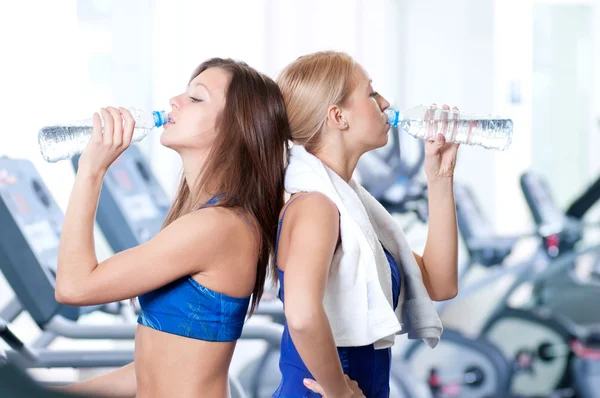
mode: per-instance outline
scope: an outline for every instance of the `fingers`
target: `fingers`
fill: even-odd
[[[428,135],[429,141],[434,147],[441,147],[445,142],[445,138],[443,134],[446,132],[448,124],[448,114],[449,106],[445,104],[442,107],[442,111],[439,116],[435,115],[436,109],[439,109],[435,103],[430,107],[432,113],[431,120],[431,128]]]
[[[443,111],[441,113],[441,117],[440,128],[436,137],[436,142],[440,140],[439,136],[442,135],[446,138],[448,131],[448,116],[450,107],[447,105],[445,103],[442,107]]]
[[[108,147],[119,148],[125,148],[130,145],[133,135],[135,125],[135,121],[128,109],[122,108],[107,107],[99,109],[103,120],[96,112],[94,115],[94,132],[103,144]],[[104,122],[104,127],[102,128],[102,119]]]
[[[451,113],[452,114],[451,131],[450,137],[451,137],[450,141],[456,141],[458,133],[458,120],[459,116],[458,107],[454,106]]]
[[[436,146],[441,147],[446,143],[446,139],[444,135],[442,134],[438,134],[434,143]]]
[[[92,135],[91,140],[95,141],[99,143],[102,142],[103,138],[102,127],[102,120],[99,114],[100,113],[94,112],[92,120],[93,120],[93,124]]]
[[[100,111],[104,123],[103,130],[103,143],[107,146],[112,146],[113,136],[113,132],[114,124],[112,116],[106,108],[101,108]]]
[[[458,138],[460,113],[458,107],[445,104],[441,106],[442,110],[439,115],[435,113],[439,108],[434,102],[425,112],[424,117],[425,132],[422,138],[427,141],[431,149],[444,146],[447,142],[451,143],[455,143]],[[471,140],[473,132],[473,125],[467,126],[467,143]]]
[[[135,120],[131,114],[126,108],[120,107],[119,110],[122,115],[124,120],[123,139],[123,144],[127,146],[131,143],[132,138],[135,126]]]
[[[458,122],[459,116],[458,107],[454,106],[450,107],[449,105],[445,104],[441,108],[446,112],[442,112],[441,120],[443,121],[441,124],[441,132],[443,132],[445,140],[443,140],[442,144],[448,141],[452,142],[456,141],[457,137],[459,124]],[[438,142],[438,138],[436,136],[436,143]]]
[[[476,126],[476,120],[471,120],[469,123],[468,127],[467,136],[466,142],[467,144],[472,142],[473,135],[475,126]]]
[[[112,117],[113,129],[113,138],[112,145],[118,149],[123,143],[123,119],[120,111],[113,107],[107,107],[108,111]]]
[[[307,378],[303,380],[304,385],[310,390],[323,396],[325,396],[325,392],[319,383],[314,380]],[[351,379],[345,373],[344,377],[347,384],[353,392],[353,397],[364,397],[364,395],[360,389],[357,382]]]
[[[348,375],[344,374],[347,385],[350,387],[353,392],[353,397],[365,397],[357,382],[349,377]]]
[[[322,388],[319,383],[318,384],[315,380],[309,379],[304,379],[303,382],[306,387],[312,391],[319,394],[323,395],[325,394],[323,389]]]
[[[435,110],[437,106],[434,102],[426,111],[424,117],[426,124],[426,133],[423,138],[427,140],[434,140],[436,135],[437,128],[435,118]]]

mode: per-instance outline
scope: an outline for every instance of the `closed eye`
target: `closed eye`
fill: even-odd
[[[192,101],[193,102],[202,102],[202,100],[200,99],[195,98],[190,96],[190,98]]]
[[[369,95],[372,97],[376,97],[378,94],[378,92],[373,92]]]

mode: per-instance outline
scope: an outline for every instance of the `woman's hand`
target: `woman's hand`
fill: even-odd
[[[428,180],[452,178],[455,166],[459,144],[451,143],[447,142],[442,134],[437,134],[436,140],[428,140],[425,144],[425,162],[424,167]],[[442,131],[447,129],[448,123],[448,114],[444,112],[442,122],[431,122],[428,126],[429,131],[427,135],[433,138],[438,130],[437,123],[442,123]],[[455,137],[457,132],[458,123],[452,123],[452,130],[449,137]],[[426,120],[433,117],[433,110],[429,110],[430,114],[425,116]],[[443,109],[450,109],[449,105],[444,105]],[[455,107],[453,109],[459,109]]]
[[[100,112],[104,121],[104,128],[99,114],[94,112],[93,119],[93,130],[91,138],[86,147],[79,160],[79,171],[94,175],[104,175],[110,166],[119,156],[124,151],[129,147],[132,138],[135,125],[135,120],[127,109],[122,108],[107,107],[109,108],[101,108]]]
[[[359,387],[357,382],[351,379],[346,375],[345,376],[346,382],[351,391],[351,395],[344,396],[344,398],[365,398],[365,396]],[[321,385],[314,380],[310,379],[304,379],[304,384],[307,388],[316,393],[321,394],[325,398],[338,398],[336,397],[330,397],[326,395]]]

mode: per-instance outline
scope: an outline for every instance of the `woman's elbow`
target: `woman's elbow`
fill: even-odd
[[[454,298],[458,295],[458,285],[454,285],[452,286],[445,286],[444,288],[432,289],[430,292],[430,296],[431,300],[439,302],[444,301],[450,300]]]
[[[315,306],[308,306],[305,304],[300,306],[290,305],[286,305],[285,310],[285,316],[288,327],[292,332],[301,333],[311,329],[318,323],[319,317],[319,309]]]
[[[74,295],[73,293],[69,292],[65,289],[63,288],[59,288],[58,285],[55,289],[55,299],[58,303],[68,305],[73,305],[72,303]]]
[[[59,303],[66,305],[75,306],[80,306],[84,305],[85,297],[81,294],[81,290],[74,286],[65,286],[65,284],[56,284],[55,291],[55,300]]]

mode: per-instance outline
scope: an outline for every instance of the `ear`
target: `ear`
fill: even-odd
[[[349,128],[348,122],[345,116],[341,107],[337,105],[332,105],[328,107],[327,116],[327,124],[332,127],[338,130],[345,130]]]

